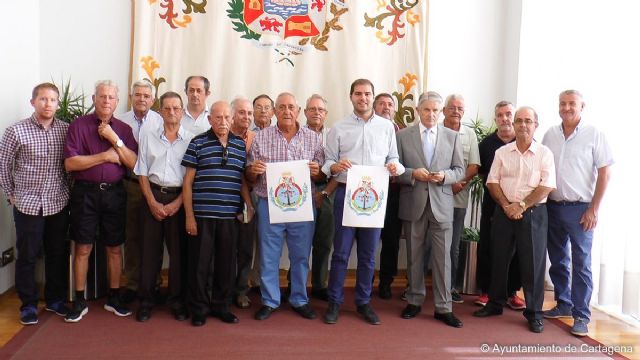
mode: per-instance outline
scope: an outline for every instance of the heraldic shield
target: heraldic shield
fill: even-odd
[[[296,36],[306,37],[318,35],[325,25],[328,6],[325,6],[327,0],[244,0],[244,21],[250,29],[260,34],[266,34],[278,36],[285,39],[289,37]]]

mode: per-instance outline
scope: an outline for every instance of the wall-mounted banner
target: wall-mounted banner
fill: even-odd
[[[134,0],[133,45],[131,63],[131,82],[146,79],[154,85],[157,99],[168,90],[183,93],[185,79],[191,75],[203,75],[211,81],[209,105],[216,100],[230,101],[238,95],[251,99],[260,94],[267,94],[274,98],[281,92],[290,92],[296,95],[298,104],[303,106],[306,99],[314,93],[324,96],[328,101],[331,116],[326,120],[328,125],[350,113],[349,88],[352,81],[358,78],[367,78],[374,82],[376,93],[387,92],[396,98],[397,114],[395,120],[401,128],[414,122],[414,100],[426,88],[427,58],[428,0],[370,0],[364,1],[312,0]]]
[[[285,162],[267,163],[266,177],[268,194],[269,214],[270,224],[306,221],[314,221],[313,217],[312,192],[308,160],[298,160]]]
[[[354,165],[348,170],[344,202],[343,219],[342,226],[358,227],[381,228],[384,226],[389,180],[389,173],[385,166],[372,166]]]

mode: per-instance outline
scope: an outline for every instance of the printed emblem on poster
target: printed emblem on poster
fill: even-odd
[[[270,223],[281,223],[305,221],[313,221],[313,211],[312,198],[310,194],[311,189],[310,172],[307,160],[285,162],[267,163],[266,177],[267,183],[269,215]]]
[[[354,165],[348,170],[345,194],[342,226],[383,228],[386,209],[387,196],[389,181],[389,173],[385,166],[368,166]]]

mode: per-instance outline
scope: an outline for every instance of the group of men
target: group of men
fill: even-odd
[[[45,293],[46,309],[64,317],[67,322],[79,322],[88,312],[85,289],[89,256],[94,245],[106,246],[109,289],[104,308],[118,316],[130,316],[128,303],[138,297],[137,321],[149,321],[157,301],[165,243],[169,254],[168,304],[175,318],[201,327],[211,315],[227,323],[239,322],[229,306],[251,307],[247,293],[251,285],[260,287],[262,305],[255,314],[256,320],[268,319],[284,299],[305,319],[315,319],[306,287],[312,253],[311,295],[328,302],[323,322],[335,325],[344,301],[344,282],[354,241],[357,247],[355,302],[358,313],[370,324],[382,323],[370,304],[378,242],[382,238],[378,296],[391,298],[390,286],[397,271],[400,232],[403,227],[407,241],[408,285],[403,319],[416,318],[426,295],[424,280],[425,261],[430,261],[433,275],[434,318],[456,328],[463,324],[453,313],[452,302],[463,302],[455,288],[459,246],[468,200],[468,182],[479,172],[485,179],[489,194],[483,205],[481,267],[483,295],[475,302],[485,305],[475,316],[499,315],[508,297],[511,307],[524,308],[531,331],[542,332],[542,305],[548,229],[552,279],[555,285],[557,306],[543,315],[547,317],[574,316],[574,335],[586,335],[591,292],[590,249],[598,208],[605,190],[612,156],[602,134],[581,121],[582,95],[573,89],[560,94],[561,125],[548,130],[541,145],[532,139],[538,124],[537,114],[530,106],[515,110],[508,101],[496,104],[497,131],[478,145],[475,134],[463,125],[464,98],[454,93],[444,101],[436,92],[427,92],[417,99],[418,124],[400,130],[394,121],[395,107],[393,96],[383,93],[375,97],[374,84],[365,78],[352,82],[349,95],[354,111],[329,129],[325,124],[328,112],[326,99],[314,93],[305,103],[306,126],[299,122],[300,107],[294,94],[283,92],[273,100],[263,93],[252,101],[238,97],[230,103],[218,101],[207,109],[210,81],[202,76],[191,76],[185,80],[186,106],[178,93],[170,91],[159,97],[159,114],[150,109],[154,100],[152,85],[145,81],[134,82],[130,92],[131,112],[114,117],[119,98],[118,87],[111,81],[98,81],[93,98],[96,112],[76,119],[69,125],[55,118],[59,93],[54,84],[44,83],[35,87],[32,94],[33,116],[7,128],[0,146],[0,184],[13,208],[17,235],[16,289],[21,300],[21,323],[37,324],[38,291],[33,274],[38,256],[44,252],[46,272]],[[270,223],[266,177],[267,163],[307,160],[312,184],[315,221]],[[391,178],[384,229],[342,226],[346,176],[352,165],[385,166]],[[73,270],[75,297],[71,309],[65,305],[66,271],[69,248],[65,238],[69,224],[74,245]],[[285,241],[290,263],[288,293],[280,294],[279,263]],[[523,283],[526,305],[514,293],[520,286],[507,286],[508,280],[516,284]],[[124,243],[125,290],[119,293]],[[508,270],[517,258],[519,274]],[[567,241],[571,241],[571,275]],[[437,123],[442,111],[445,121]]]

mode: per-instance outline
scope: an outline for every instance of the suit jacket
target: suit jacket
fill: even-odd
[[[464,177],[465,170],[462,145],[456,132],[438,124],[434,155],[430,167],[427,166],[424,154],[420,131],[418,124],[401,130],[397,134],[397,144],[399,155],[399,160],[407,170],[397,178],[401,185],[399,218],[408,221],[417,221],[426,209],[427,200],[430,198],[432,212],[439,223],[453,222],[454,196],[450,185],[459,181]],[[444,181],[440,184],[412,180],[413,169],[425,168],[430,172],[444,171]]]

